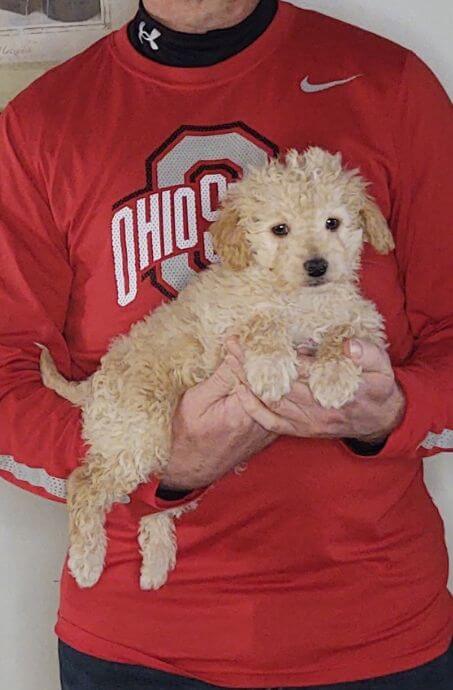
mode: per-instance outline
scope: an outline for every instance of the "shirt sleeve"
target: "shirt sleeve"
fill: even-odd
[[[393,205],[391,224],[395,234],[397,259],[406,299],[406,309],[415,344],[410,360],[395,369],[395,375],[406,398],[406,413],[401,423],[375,457],[413,454],[425,456],[453,449],[453,213],[452,208],[453,182],[453,109],[449,97],[428,67],[412,53],[408,53],[395,112],[395,143],[399,172],[392,191]]]
[[[51,352],[59,370],[71,379],[70,343],[65,339],[64,328],[71,295],[72,271],[64,234],[55,222],[46,192],[46,181],[40,172],[36,154],[37,145],[31,116],[25,128],[11,104],[0,117],[0,258],[0,477],[18,486],[48,499],[63,502],[66,498],[66,479],[81,462],[88,449],[82,438],[81,410],[43,386],[39,370],[40,350],[35,343],[45,344]],[[203,491],[171,495],[159,493],[159,479],[152,477],[149,482],[135,490],[133,498],[137,509],[148,512],[159,511],[189,503],[201,496]]]
[[[71,373],[70,354],[63,334],[71,287],[72,275],[64,236],[56,226],[47,197],[45,183],[33,165],[33,125],[22,127],[13,107],[9,106],[0,117],[0,258],[0,477],[51,500],[64,501],[66,494],[66,478],[82,459],[85,449],[81,436],[81,415],[78,409],[42,385],[38,364],[40,351],[34,342],[46,344],[51,351],[60,370],[68,377]]]

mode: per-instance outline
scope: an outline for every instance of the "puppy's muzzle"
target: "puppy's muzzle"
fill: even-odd
[[[305,262],[304,264],[304,268],[308,275],[313,278],[318,278],[324,276],[327,271],[328,267],[328,263],[325,259],[316,257]]]

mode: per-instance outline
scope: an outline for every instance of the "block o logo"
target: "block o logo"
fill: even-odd
[[[116,203],[112,223],[112,239],[119,304],[124,307],[136,298],[140,274],[142,280],[149,280],[166,298],[174,298],[185,286],[192,275],[218,259],[213,252],[211,237],[207,229],[216,216],[216,210],[221,199],[225,194],[229,183],[239,178],[249,166],[261,165],[270,157],[278,155],[278,147],[242,122],[206,127],[183,126],[174,132],[146,161],[146,186]]]

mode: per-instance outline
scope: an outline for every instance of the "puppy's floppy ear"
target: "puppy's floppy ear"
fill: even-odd
[[[367,196],[364,206],[360,212],[363,224],[364,236],[364,240],[369,242],[376,250],[379,254],[387,254],[395,248],[394,241],[386,220],[376,202],[371,197]]]
[[[240,224],[239,215],[230,200],[226,200],[219,209],[219,216],[217,220],[212,223],[209,229],[212,235],[214,248],[216,252],[219,256],[223,264],[236,271],[242,270],[250,264],[252,255],[250,246],[247,240],[245,230]]]

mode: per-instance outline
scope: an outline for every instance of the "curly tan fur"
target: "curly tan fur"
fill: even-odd
[[[392,236],[379,209],[366,193],[366,184],[357,171],[344,169],[339,155],[334,156],[316,147],[301,154],[291,150],[284,161],[270,160],[264,167],[251,170],[242,181],[232,186],[211,231],[222,262],[199,274],[174,302],[162,306],[132,327],[128,335],[117,337],[101,361],[100,369],[79,387],[60,376],[46,350],[42,352],[41,365],[44,384],[83,407],[83,436],[91,448],[81,467],[72,474],[68,487],[68,505],[70,516],[70,569],[80,586],[93,586],[102,574],[107,543],[104,528],[105,516],[114,503],[165,468],[171,449],[171,420],[176,405],[185,390],[211,375],[222,359],[226,337],[238,334],[245,352],[245,368],[250,386],[266,403],[286,394],[297,376],[295,347],[309,340],[320,346],[308,379],[314,396],[326,407],[339,407],[352,398],[360,382],[360,370],[342,353],[341,342],[351,335],[385,344],[383,320],[372,303],[361,297],[356,280],[364,238],[373,244],[377,251],[387,253],[393,246]],[[144,589],[161,587],[176,562],[176,539],[172,512],[149,516],[142,521],[139,539],[143,555],[141,585]],[[308,260],[321,257],[329,264],[326,274],[315,281],[303,267]],[[342,223],[334,233],[326,229],[326,218],[337,217]],[[275,236],[272,227],[284,223],[290,228],[287,236]]]

